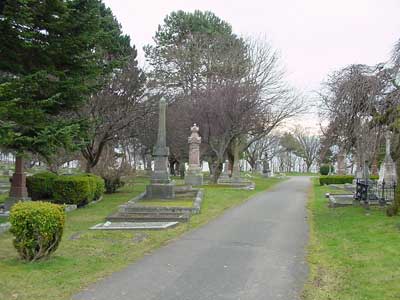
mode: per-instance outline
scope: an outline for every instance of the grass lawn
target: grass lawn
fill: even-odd
[[[205,196],[203,202],[201,214],[192,216],[190,222],[181,224],[175,228],[163,231],[94,231],[88,230],[89,227],[103,221],[105,216],[116,210],[119,205],[125,202],[143,191],[146,183],[146,179],[140,179],[133,185],[126,185],[121,192],[111,195],[105,195],[103,201],[67,214],[66,227],[60,247],[49,260],[33,263],[24,263],[19,260],[16,252],[12,245],[12,237],[10,233],[0,235],[0,299],[27,299],[56,300],[69,299],[71,295],[95,281],[121,269],[125,266],[187,231],[202,225],[221,214],[226,209],[238,205],[256,193],[269,188],[282,180],[273,178],[268,179],[254,178],[257,187],[254,191],[238,190],[226,188],[205,187]]]
[[[143,200],[136,203],[135,205],[140,206],[153,206],[174,207],[193,207],[194,197],[192,198],[182,198],[171,200],[154,199],[148,200]]]
[[[6,198],[8,197],[8,194],[0,194],[0,203],[4,203]]]
[[[281,174],[285,174],[287,176],[319,176],[319,174],[318,173],[306,172],[284,172]]]
[[[314,178],[313,190],[310,194],[309,212],[311,227],[311,237],[308,260],[311,268],[310,279],[305,288],[304,293],[304,300],[383,300],[400,299],[400,261],[399,257],[400,241],[400,217],[389,218],[385,214],[385,210],[381,208],[372,208],[368,211],[361,207],[328,208],[324,194],[331,191],[328,186],[320,187]]]

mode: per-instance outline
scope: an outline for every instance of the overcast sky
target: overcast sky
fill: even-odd
[[[400,0],[247,0],[243,1],[211,0],[149,0],[145,1],[111,0],[104,0],[116,16],[126,34],[130,35],[132,43],[136,45],[139,52],[139,62],[144,63],[142,46],[152,42],[152,37],[166,15],[175,10],[193,11],[197,9],[202,10],[209,10],[232,25],[234,32],[239,35],[252,36],[265,36],[276,50],[280,52],[282,62],[287,71],[289,81],[308,98],[316,97],[313,91],[318,89],[321,82],[331,72],[352,63],[363,63],[372,65],[389,59],[393,45],[400,37]],[[312,116],[308,121],[307,126],[312,126],[317,121]]]

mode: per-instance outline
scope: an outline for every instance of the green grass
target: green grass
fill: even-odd
[[[6,217],[0,217],[0,224],[8,222],[8,218]]]
[[[67,214],[66,227],[60,247],[50,259],[34,263],[24,263],[19,260],[16,252],[12,245],[12,237],[10,233],[0,235],[0,299],[27,299],[56,300],[69,299],[74,294],[88,285],[116,271],[120,270],[128,264],[133,262],[172,239],[176,238],[184,233],[208,222],[222,213],[228,208],[238,205],[256,193],[267,189],[281,180],[272,178],[270,179],[254,178],[257,185],[255,191],[237,190],[226,188],[205,187],[205,196],[203,202],[201,214],[193,216],[189,223],[184,223],[172,229],[160,231],[91,231],[87,228],[103,221],[105,216],[116,210],[122,204],[144,190],[147,179],[139,178],[134,185],[128,183],[119,194],[105,195],[103,201]],[[134,238],[138,235],[146,236],[144,240]]]
[[[281,174],[285,174],[287,176],[319,176],[319,174],[318,173],[306,172],[284,172]]]
[[[311,235],[308,260],[311,269],[309,282],[305,285],[304,300],[325,300],[329,299],[358,300],[373,300],[380,299],[389,300],[400,299],[400,261],[399,257],[400,245],[400,217],[389,218],[385,214],[385,210],[381,208],[372,208],[368,211],[361,207],[328,208],[324,193],[333,191],[325,186],[319,186],[317,179],[313,179],[313,189],[310,193],[309,211],[311,230]]]
[[[181,198],[183,199],[171,200],[154,199],[148,200],[143,200],[136,203],[135,205],[140,206],[155,206],[174,207],[192,207],[193,205],[194,198]]]
[[[8,194],[4,193],[6,194],[0,194],[0,203],[4,203],[6,198],[8,197]]]

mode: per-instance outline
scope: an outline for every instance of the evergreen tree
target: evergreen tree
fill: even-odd
[[[107,74],[122,65],[131,52],[129,37],[122,34],[120,26],[110,10],[98,0],[50,0],[44,1],[30,0],[6,1],[0,7],[0,144],[19,153],[26,151],[49,155],[61,146],[67,147],[73,145],[80,138],[85,127],[84,120],[75,120],[64,116],[67,112],[78,109],[82,103],[102,85]]]
[[[246,48],[245,42],[234,34],[230,25],[211,12],[204,12],[196,10],[194,13],[181,11],[173,12],[164,18],[164,23],[160,25],[153,39],[155,44],[144,47],[146,57],[151,67],[149,74],[150,85],[154,86],[158,92],[162,91],[168,99],[174,99],[178,94],[189,95],[195,90],[211,88],[209,86],[216,83],[220,85],[222,81],[239,77],[247,71]],[[234,54],[235,57],[228,57],[227,52],[232,53],[233,49],[237,49]],[[231,64],[232,58],[235,63]]]

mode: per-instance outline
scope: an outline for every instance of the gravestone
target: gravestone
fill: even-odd
[[[30,200],[27,189],[26,184],[26,176],[24,172],[24,164],[22,156],[17,156],[15,162],[15,171],[12,178],[11,186],[9,196],[6,200],[4,204],[4,208],[7,212],[17,201],[25,201]]]
[[[264,177],[269,177],[271,176],[271,172],[268,160],[264,159],[263,164],[263,172],[262,172]]]
[[[356,169],[356,179],[363,179],[363,167],[361,163],[362,162],[357,162]]]
[[[255,170],[253,170],[257,173],[262,174],[263,172],[262,164],[261,160],[256,160],[255,165]]]
[[[218,183],[225,183],[230,181],[229,172],[229,162],[227,159],[223,165],[223,170],[218,180]]]
[[[345,159],[345,155],[341,152],[337,155],[337,163],[338,167],[337,172],[338,175],[345,175],[346,173]]]
[[[381,184],[385,181],[385,185],[392,185],[396,184],[397,180],[396,169],[394,162],[391,156],[391,135],[389,131],[388,131],[385,136],[386,140],[386,152],[384,161],[381,166],[379,174],[379,178],[378,182]]]
[[[168,199],[175,198],[175,193],[174,189],[175,185],[173,181],[172,182],[169,175],[168,164],[169,149],[166,145],[166,102],[164,98],[161,98],[159,106],[159,125],[158,130],[157,141],[156,145],[153,150],[154,169],[151,174],[151,181],[150,185],[146,186],[146,198],[155,198]]]
[[[203,175],[201,170],[200,161],[200,150],[201,138],[198,133],[200,128],[195,124],[191,128],[191,134],[188,139],[189,147],[189,166],[187,171],[185,175],[185,184],[189,185],[198,186],[203,184]]]

